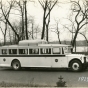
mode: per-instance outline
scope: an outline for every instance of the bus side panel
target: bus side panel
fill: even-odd
[[[67,57],[57,57],[59,56],[55,57],[46,57],[42,56],[44,57],[0,57],[0,66],[8,67],[12,66],[11,65],[12,60],[17,59],[20,61],[21,65],[21,67],[53,67],[51,68],[55,67],[57,68],[61,67],[59,68],[64,67],[68,67],[68,61]]]
[[[0,66],[3,67],[11,67],[11,62],[15,59],[19,60],[21,64],[21,67],[51,67],[51,57],[45,58],[47,57],[0,57]]]
[[[19,61],[20,61],[22,67],[51,67],[51,58],[49,56],[48,58],[44,57],[19,57]]]
[[[60,68],[64,68],[68,67],[68,58],[65,56],[61,57],[63,56],[59,57],[52,57],[52,67]]]
[[[11,57],[0,57],[0,67],[11,67],[11,63],[12,59]]]

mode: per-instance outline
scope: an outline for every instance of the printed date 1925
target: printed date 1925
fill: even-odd
[[[78,81],[83,81],[88,82],[88,77],[82,77],[84,76],[80,77],[79,76]]]

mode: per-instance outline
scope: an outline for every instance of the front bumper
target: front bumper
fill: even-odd
[[[86,63],[83,63],[83,67],[86,68],[84,67],[88,67],[88,62],[84,62]]]

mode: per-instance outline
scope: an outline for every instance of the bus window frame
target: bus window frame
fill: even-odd
[[[32,47],[28,48],[29,53],[27,54],[32,55],[40,55],[40,48],[38,47]],[[38,49],[38,53],[30,53],[30,49]]]
[[[0,48],[1,53],[0,54],[3,55],[8,55],[8,49],[6,48],[2,48],[1,50]],[[6,50],[6,53],[2,53],[2,50]]]
[[[18,55],[28,55],[29,50],[26,46],[25,48],[19,47],[21,48],[18,48]],[[20,49],[25,50],[27,50],[27,53],[20,53],[19,49],[20,50]]]
[[[52,54],[55,55],[62,55],[62,49],[61,48],[63,47],[52,47]],[[54,53],[53,50],[55,48],[59,48],[60,52],[61,53]]]
[[[17,49],[18,48],[12,48],[14,49],[10,48],[9,47],[8,52],[9,55],[17,55],[18,54]],[[16,54],[12,53],[11,54],[9,53],[10,51],[9,50],[16,50]]]
[[[43,55],[52,55],[52,48],[50,47],[40,47],[40,54]],[[41,53],[41,49],[50,49],[50,53]],[[46,52],[47,52],[47,51],[46,50]]]
[[[61,47],[62,55],[66,55],[65,54],[63,47]]]
[[[56,45],[52,46],[48,46],[44,45],[46,46],[14,46],[16,47],[10,46],[6,46],[2,47],[4,46],[0,47],[0,55],[59,55],[62,54],[60,55],[64,55],[68,53],[68,48],[70,47],[72,46],[54,46]],[[60,50],[60,54],[55,54],[53,54],[53,49],[55,48],[59,48]],[[9,49],[17,49],[17,54],[9,54]],[[39,50],[38,53],[36,53],[30,54],[29,51],[31,49],[38,49]],[[47,54],[48,53],[43,54],[45,53],[41,53],[41,49],[50,49],[50,54],[49,53]],[[26,53],[22,54],[19,54],[19,49],[27,49],[27,54]],[[2,50],[5,49],[7,50],[7,54],[2,54]],[[67,52],[66,53],[64,47],[66,47],[67,48]],[[63,48],[63,52],[62,50]]]

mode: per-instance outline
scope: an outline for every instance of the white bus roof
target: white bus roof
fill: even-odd
[[[5,46],[1,46],[0,48],[4,48],[2,49],[9,48],[17,48],[19,46],[17,45],[7,45]]]
[[[36,48],[41,47],[71,47],[71,45],[59,44],[38,44],[38,46],[30,45],[32,46],[25,46],[21,45],[23,46],[17,45],[13,45],[5,46],[1,46],[0,48],[4,49],[8,48],[12,49],[21,48],[29,48],[27,47],[32,48],[30,47],[34,48],[32,47]]]
[[[51,46],[54,47],[52,46],[56,47],[60,47],[58,46],[62,47],[71,46],[71,45],[59,44],[38,44],[38,46],[46,46],[44,47],[49,46],[47,47]]]
[[[0,46],[3,47],[17,47],[19,45],[6,45],[4,46]]]
[[[33,45],[44,44],[48,42],[45,40],[41,40],[35,39],[37,40],[25,40],[19,41],[19,45],[25,45],[29,46],[33,44]]]

